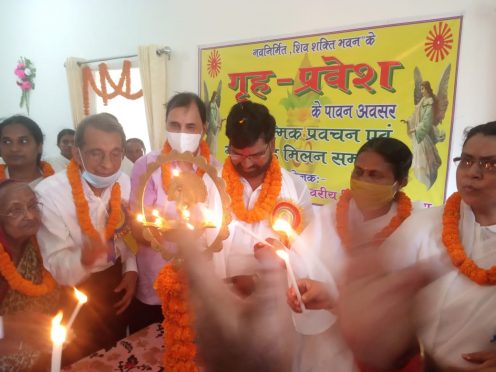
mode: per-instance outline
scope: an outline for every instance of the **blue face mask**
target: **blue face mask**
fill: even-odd
[[[121,175],[121,171],[120,169],[115,173],[109,176],[99,176],[90,172],[85,169],[84,161],[79,148],[78,149],[83,167],[84,170],[81,175],[89,184],[98,189],[106,188],[114,184],[118,180]]]

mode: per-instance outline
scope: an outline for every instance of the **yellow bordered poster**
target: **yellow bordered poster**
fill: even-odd
[[[226,141],[224,123],[231,106],[239,101],[247,99],[267,105],[277,121],[276,140],[276,151],[282,165],[306,181],[315,204],[322,204],[338,198],[341,190],[348,187],[349,177],[358,148],[369,139],[379,136],[392,136],[408,144],[414,154],[414,163],[405,192],[414,200],[419,200],[428,205],[438,205],[444,202],[449,151],[455,103],[455,92],[462,21],[462,16],[377,26],[340,31],[245,42],[204,46],[199,48],[199,78],[201,95],[207,101],[209,122],[207,140],[212,151],[221,160],[225,159]]]

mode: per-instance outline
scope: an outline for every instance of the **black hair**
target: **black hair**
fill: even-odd
[[[22,126],[28,130],[33,137],[37,145],[43,145],[44,140],[44,136],[42,131],[38,124],[33,120],[28,117],[21,115],[15,115],[3,120],[0,124],[0,139],[3,135],[3,130],[8,126],[14,124],[18,124]],[[37,157],[37,164],[39,165],[41,161],[41,152]]]
[[[468,128],[464,131],[465,133],[465,139],[463,143],[463,147],[464,146],[470,138],[477,134],[481,134],[485,136],[496,136],[496,121],[492,121],[487,123],[478,125],[474,127]]]
[[[77,127],[75,133],[75,143],[76,147],[81,148],[84,146],[84,135],[87,128],[90,127],[109,133],[114,132],[120,134],[121,138],[121,143],[123,148],[125,147],[126,137],[122,125],[118,121],[116,117],[111,114],[105,113],[101,113],[97,114],[88,116],[81,121]]]
[[[146,148],[143,141],[141,139],[137,138],[130,138],[126,140],[126,144],[130,143],[131,142],[137,142],[141,145],[143,149],[147,149]]]
[[[67,128],[65,129],[63,129],[58,133],[57,138],[57,145],[59,145],[62,138],[62,137],[66,135],[70,135],[74,136],[75,134],[75,130]]]
[[[207,116],[205,104],[201,98],[197,94],[189,92],[181,92],[183,93],[178,93],[173,96],[167,103],[166,108],[166,121],[169,114],[173,109],[180,107],[188,107],[193,104],[196,106],[199,112],[201,120],[203,124],[207,122]]]
[[[398,139],[386,137],[378,137],[369,140],[357,151],[357,156],[366,151],[371,151],[381,155],[386,162],[392,166],[394,175],[396,181],[401,182],[408,177],[409,170],[411,166],[413,157],[412,153],[408,146]]]
[[[236,104],[232,107],[227,118],[226,131],[226,135],[229,139],[229,143],[236,148],[245,148],[253,145],[259,138],[263,139],[265,143],[269,143],[274,139],[276,126],[276,120],[270,113],[267,107],[263,105],[249,101],[244,101]]]

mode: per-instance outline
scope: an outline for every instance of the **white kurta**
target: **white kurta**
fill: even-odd
[[[449,272],[420,291],[416,310],[420,326],[419,335],[428,353],[442,366],[470,367],[474,365],[465,361],[461,356],[464,353],[488,350],[496,350],[496,286],[481,286],[472,281],[453,267],[447,256],[446,249],[442,241],[442,221],[443,207],[437,207],[420,212],[408,220],[388,239],[383,248],[392,268],[397,269],[408,266],[421,259],[438,256],[444,258],[440,265],[447,265]],[[496,226],[481,226],[476,222],[472,209],[462,202],[461,207],[460,229],[462,242],[466,253],[480,268],[489,268],[496,264]]]
[[[250,224],[237,219],[235,214],[232,212],[232,220],[237,222],[229,224],[229,236],[223,243],[223,248],[221,252],[214,254],[214,262],[217,272],[220,277],[232,277],[242,275],[252,275],[257,271],[258,263],[254,256],[254,246],[257,242],[254,237],[236,226],[238,223],[251,230],[255,234],[263,239],[271,237],[279,238],[271,228],[269,218],[259,222]],[[281,189],[278,200],[291,200],[302,209],[304,223],[307,224],[313,220],[313,211],[309,192],[304,181],[300,178],[289,172],[281,168],[282,176],[282,182]],[[253,190],[248,182],[244,178],[240,178],[243,185],[243,198],[245,205],[249,210],[253,208],[259,197],[262,187],[262,185]],[[218,206],[213,209],[219,209]]]
[[[306,277],[326,283],[331,294],[338,302],[338,284],[340,280],[345,262],[346,253],[336,229],[336,209],[337,203],[333,202],[322,207],[314,220],[293,244],[291,252],[291,259],[296,271],[296,276],[300,278]],[[324,310],[307,310],[301,314],[292,313],[296,330],[302,334],[301,346],[295,368],[298,371],[327,371],[331,365],[333,370],[345,372],[358,370],[351,352],[342,337],[336,322],[336,318],[331,312]],[[397,207],[395,202],[386,214],[377,218],[365,221],[355,203],[352,199],[349,204],[348,223],[355,245],[366,244],[372,240],[373,236],[388,224],[397,211]]]
[[[67,166],[69,164],[70,160],[66,158],[62,155],[60,153],[56,155],[45,159],[44,160],[46,161],[51,165],[55,172],[58,172],[64,170]]]
[[[83,244],[83,235],[77,217],[71,187],[65,170],[41,181],[35,189],[43,206],[42,211],[42,224],[37,236],[44,264],[59,284],[66,285],[76,285],[86,279],[91,273],[103,271],[114,264],[106,255],[100,256],[92,266],[86,267],[81,264],[81,251]],[[97,231],[103,232],[108,218],[107,208],[110,199],[111,187],[107,188],[100,197],[96,196],[86,182],[82,180],[83,191],[88,202],[91,220]],[[123,272],[132,271],[137,271],[135,256],[125,245],[121,240],[115,240],[114,247],[116,257],[120,256],[123,264]],[[129,177],[122,174],[118,181],[121,187],[121,197],[126,203],[129,197],[130,185]]]

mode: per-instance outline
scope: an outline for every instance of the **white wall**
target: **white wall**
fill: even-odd
[[[71,126],[64,66],[66,56],[92,58],[136,53],[137,45],[156,43],[170,46],[174,51],[169,67],[169,91],[198,90],[197,46],[228,41],[334,29],[358,25],[382,24],[390,21],[460,14],[464,14],[452,152],[459,153],[463,127],[496,119],[496,46],[496,0],[350,0],[346,1],[326,0],[303,1],[299,0],[253,0],[246,2],[231,0],[184,0],[180,1],[156,0],[0,0],[0,117],[22,112],[18,106],[20,95],[13,73],[18,56],[26,56],[33,60],[37,68],[36,89],[32,94],[31,115],[42,127],[46,135],[46,153],[55,153],[55,135],[61,128]],[[454,177],[449,174],[449,192],[454,190]]]

